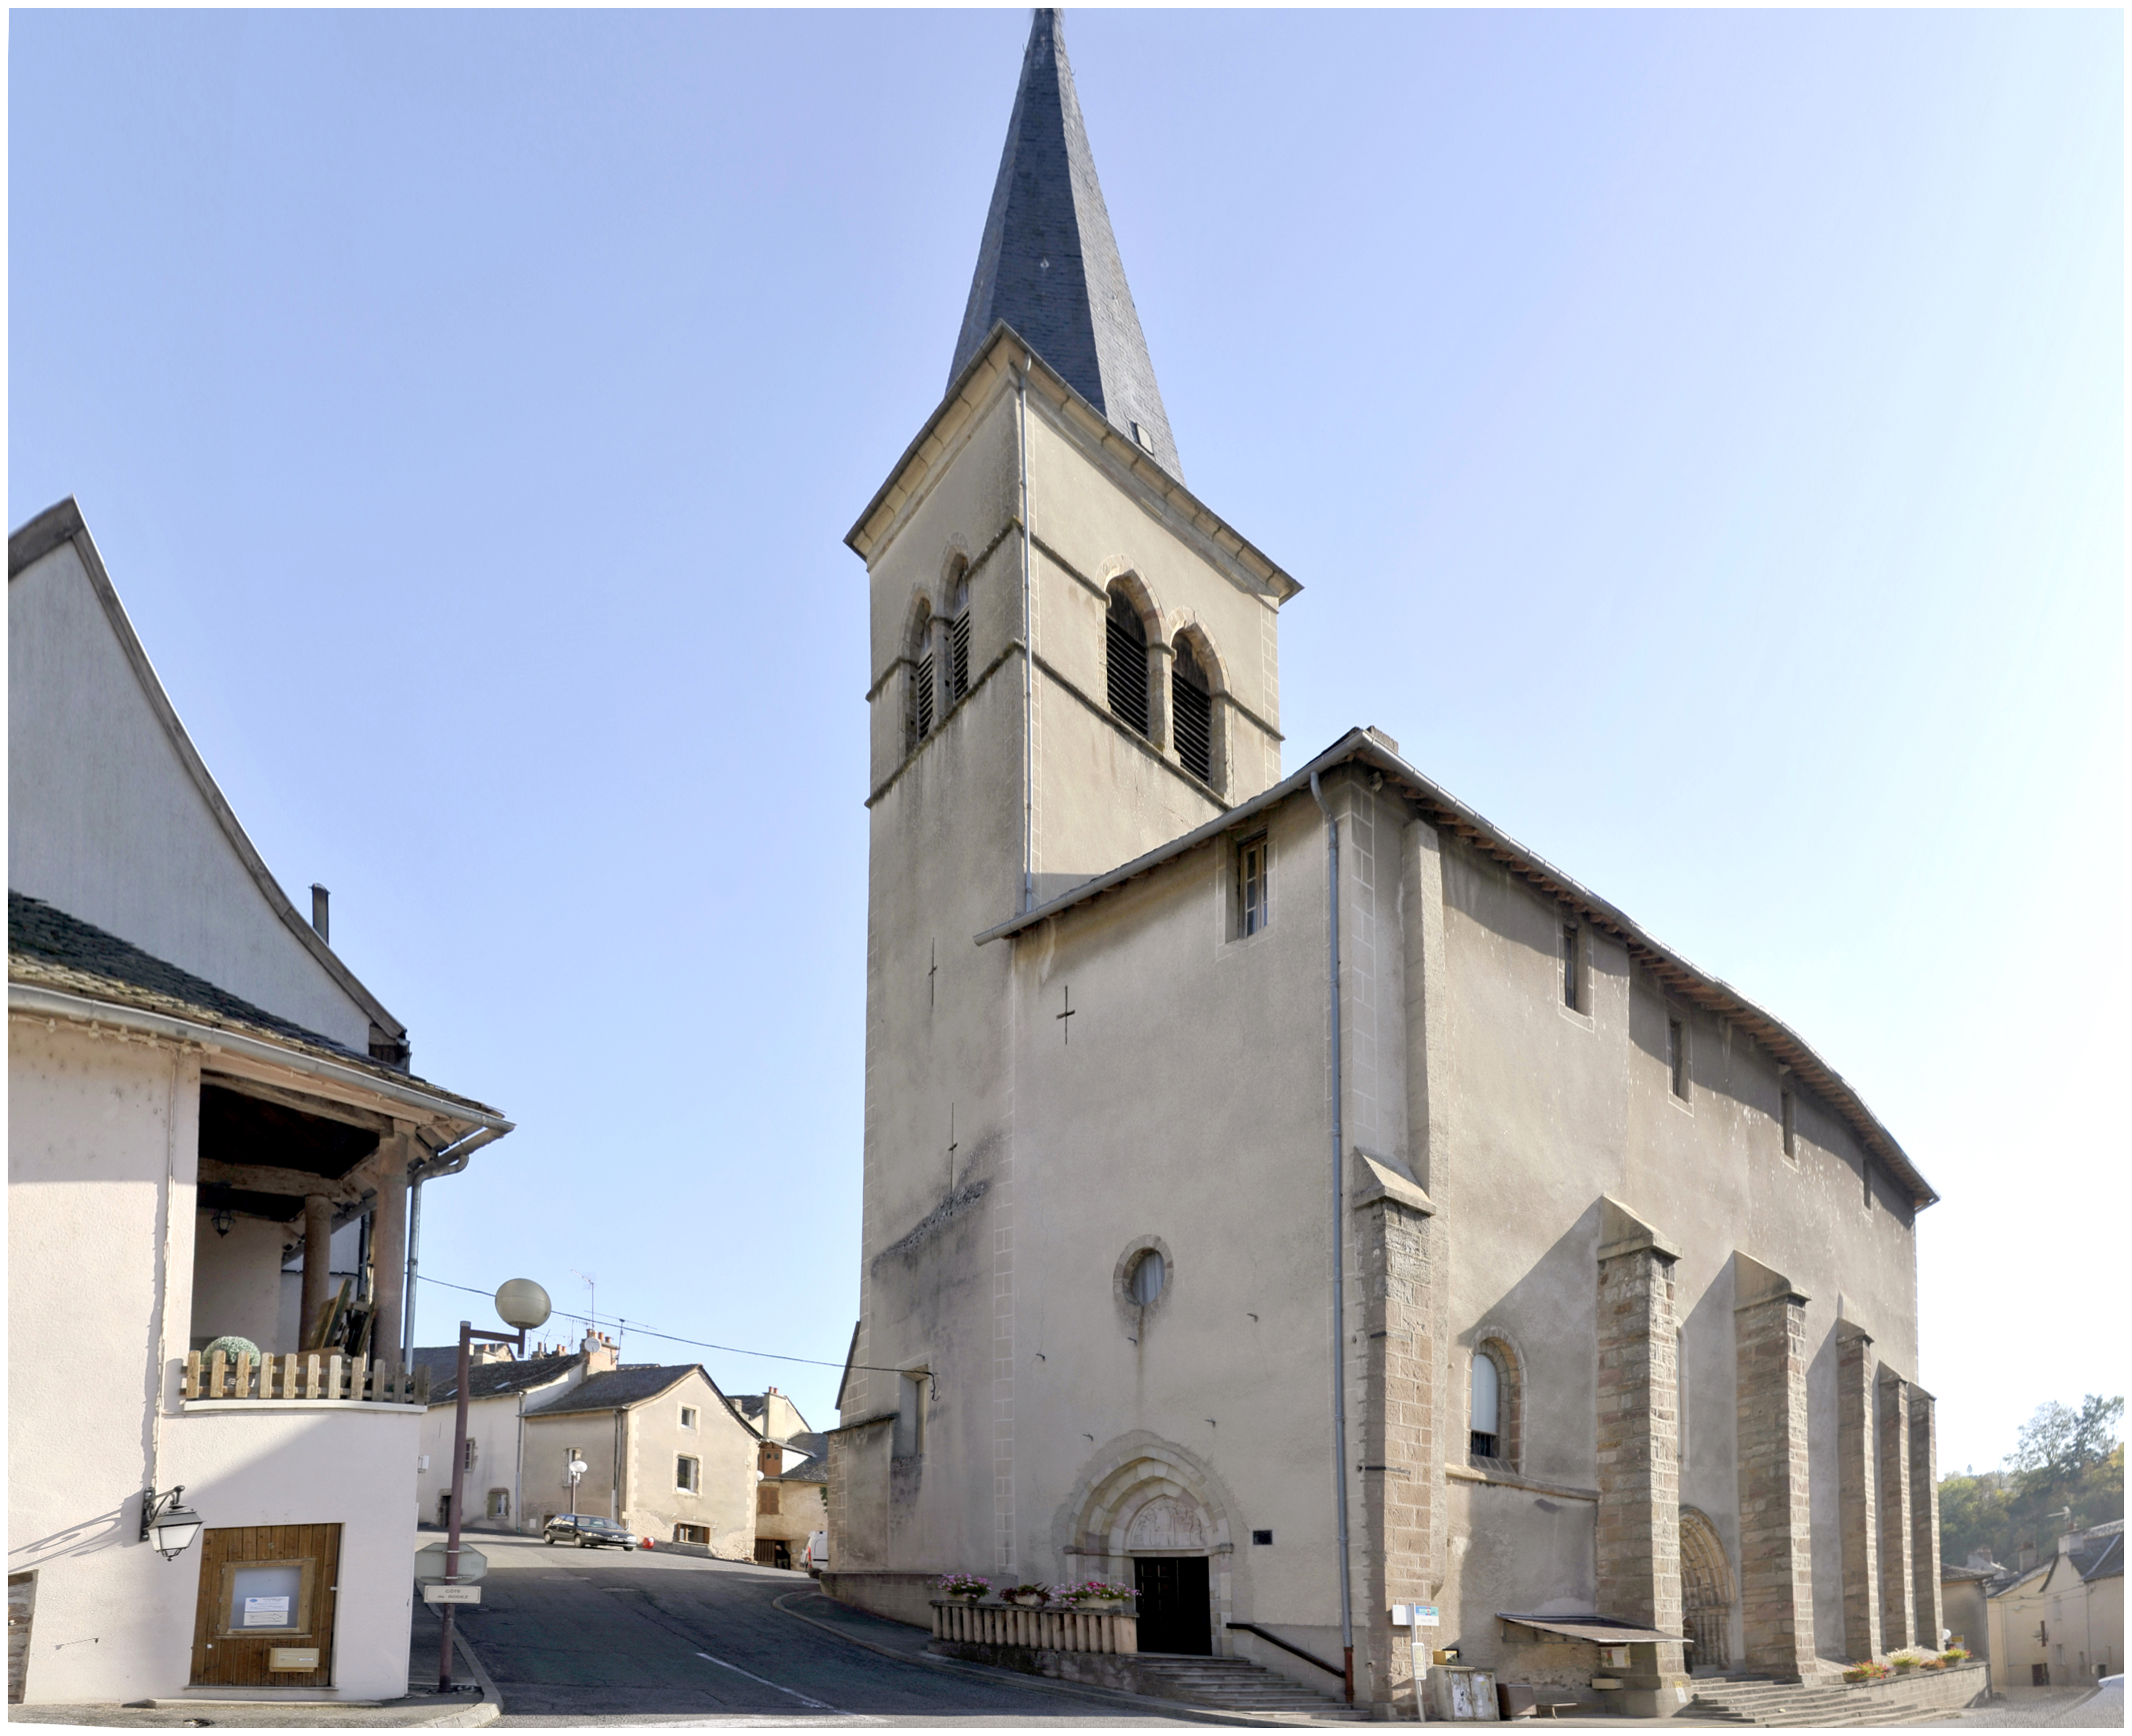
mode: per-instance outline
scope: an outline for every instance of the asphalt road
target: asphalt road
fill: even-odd
[[[1052,1685],[991,1680],[871,1651],[775,1607],[775,1599],[814,1590],[805,1575],[676,1554],[544,1547],[538,1540],[483,1537],[473,1540],[490,1561],[481,1607],[459,1611],[460,1630],[498,1690],[505,1724],[540,1725],[683,1720],[1014,1724],[1206,1723],[1205,1715],[1173,1719]]]

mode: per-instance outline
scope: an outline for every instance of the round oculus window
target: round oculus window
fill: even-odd
[[[1166,1280],[1166,1268],[1163,1254],[1159,1249],[1149,1249],[1141,1252],[1133,1261],[1126,1277],[1126,1288],[1128,1299],[1136,1305],[1144,1307],[1152,1305],[1160,1297]]]

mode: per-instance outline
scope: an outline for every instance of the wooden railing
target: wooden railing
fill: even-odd
[[[264,1355],[256,1364],[247,1352],[232,1356],[218,1351],[204,1358],[196,1350],[186,1357],[183,1392],[185,1400],[312,1400],[423,1405],[428,1399],[429,1371],[425,1369],[410,1369],[395,1361],[371,1364],[367,1357],[317,1351]]]
[[[1073,1652],[1133,1654],[1137,1652],[1137,1619],[1130,1604],[1029,1606],[937,1598],[932,1600],[934,1638],[951,1642]]]

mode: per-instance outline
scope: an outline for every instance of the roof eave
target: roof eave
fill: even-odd
[[[1087,431],[1145,485],[1195,524],[1282,605],[1300,592],[1304,586],[1237,532],[1147,453],[1116,429],[1102,412],[1047,362],[1003,319],[995,323],[987,338],[950,383],[939,404],[894,465],[843,540],[863,560],[868,560],[876,540],[871,530],[889,498],[934,440],[940,423],[966,397],[972,411],[981,407],[983,395],[976,390],[979,376],[995,370],[994,355],[1005,345],[1015,352],[999,364],[996,371],[1009,376],[1027,365],[1032,381],[1042,380],[1057,400],[1075,410]]]

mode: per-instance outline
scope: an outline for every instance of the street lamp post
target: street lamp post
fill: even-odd
[[[445,1584],[458,1584],[468,1431],[471,1343],[475,1339],[511,1345],[522,1356],[527,1332],[544,1324],[550,1315],[550,1301],[544,1289],[529,1279],[512,1279],[497,1292],[494,1303],[499,1317],[518,1330],[511,1334],[475,1330],[468,1321],[461,1323],[457,1358],[454,1440],[445,1561]],[[442,1604],[439,1693],[453,1692],[453,1650],[455,1630],[455,1604]]]

